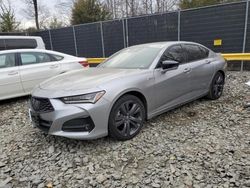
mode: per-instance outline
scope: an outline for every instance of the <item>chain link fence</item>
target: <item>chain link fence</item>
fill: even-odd
[[[94,23],[84,24],[58,29],[41,31],[29,34],[43,37],[47,49],[58,51],[77,56],[92,57],[107,57],[124,48],[133,45],[151,42],[166,41],[177,41],[177,40],[198,42],[217,52],[223,53],[250,52],[250,20],[248,12],[250,6],[248,1],[240,1],[242,2],[231,3],[186,10],[183,10],[161,14],[142,16]],[[249,63],[233,63],[234,69],[250,69]],[[221,45],[215,45],[215,40],[221,40]]]

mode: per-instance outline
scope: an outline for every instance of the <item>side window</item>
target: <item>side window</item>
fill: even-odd
[[[180,63],[184,63],[185,61],[185,54],[181,46],[180,45],[176,45],[172,47],[171,47],[165,51],[161,59],[161,63],[162,61],[171,60],[178,61]]]
[[[65,58],[62,56],[57,55],[53,54],[49,54],[54,58],[55,61],[59,61],[63,59]]]
[[[37,53],[38,57],[39,57],[40,63],[49,62],[53,61],[49,55],[45,53]]]
[[[15,54],[13,53],[9,53],[7,54],[1,54],[0,57],[0,69],[3,68],[14,67],[15,65]]]
[[[0,39],[0,50],[5,50],[5,43],[4,39]]]
[[[52,60],[49,55],[45,53],[33,52],[22,52],[24,53],[20,53],[21,61],[22,65],[36,64],[40,63],[51,62]]]
[[[5,39],[5,43],[7,51],[9,49],[22,49],[35,48],[37,47],[37,43],[35,39]]]
[[[199,46],[201,51],[202,57],[203,59],[208,57],[209,55],[209,50],[201,46]]]
[[[188,54],[187,56],[187,60],[188,62],[200,60],[205,58],[209,56],[208,55],[209,51],[204,48],[197,45],[191,44],[184,44],[183,46],[185,50],[186,50]]]

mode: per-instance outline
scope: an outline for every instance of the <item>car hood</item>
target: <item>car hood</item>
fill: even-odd
[[[70,91],[85,90],[97,88],[97,87],[114,79],[118,79],[140,71],[139,69],[119,69],[97,68],[90,68],[88,69],[79,70],[75,71],[71,71],[67,73],[54,77],[44,82],[39,85],[40,89],[47,90],[66,91]]]

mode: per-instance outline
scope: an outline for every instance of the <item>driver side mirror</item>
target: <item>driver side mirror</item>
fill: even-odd
[[[167,61],[163,61],[161,64],[161,66],[164,71],[173,70],[177,69],[179,65],[179,62],[171,60],[165,60]]]

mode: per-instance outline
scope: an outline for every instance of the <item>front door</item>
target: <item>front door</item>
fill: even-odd
[[[186,55],[183,51],[182,47],[178,44],[167,49],[163,55],[159,63],[158,67],[154,70],[155,84],[155,95],[156,99],[155,108],[155,113],[165,110],[182,103],[188,100],[190,96],[189,97],[190,89],[190,78],[191,70],[190,66],[186,61]],[[161,61],[170,60],[178,61],[179,65],[177,69],[173,70],[169,70],[163,71],[160,65]]]

